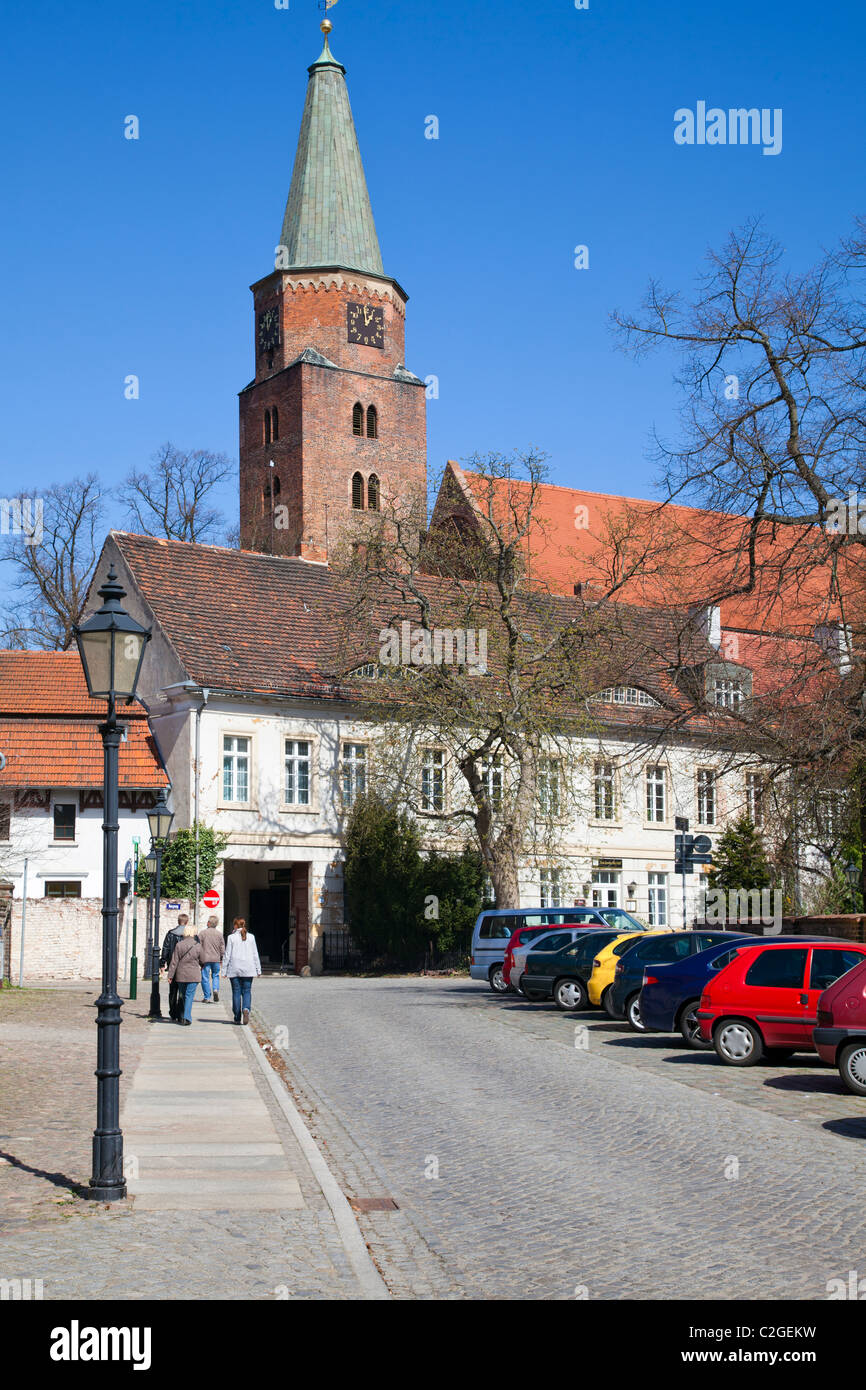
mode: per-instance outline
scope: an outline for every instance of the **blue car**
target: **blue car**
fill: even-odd
[[[723,930],[706,930],[682,931],[638,940],[622,955],[617,964],[614,981],[604,1002],[609,1016],[615,1018],[625,1017],[633,1031],[644,1033],[642,988],[645,974],[654,975],[656,966],[672,969],[688,965],[697,955],[702,955],[715,947],[731,948],[732,934]],[[756,938],[737,933],[733,939],[739,940]]]
[[[640,1019],[643,1032],[679,1033],[691,1048],[706,1050],[713,1046],[701,1038],[697,1011],[703,991],[708,981],[729,963],[738,945],[755,942],[755,934],[727,934],[726,940],[672,964],[654,966],[646,972],[653,981],[643,985],[640,994]],[[801,943],[812,938],[795,935],[773,935],[772,941],[792,941]]]

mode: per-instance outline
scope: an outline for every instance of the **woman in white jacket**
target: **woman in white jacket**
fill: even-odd
[[[230,980],[234,1020],[235,1025],[248,1024],[251,1004],[251,990],[253,978],[261,974],[260,961],[254,936],[247,931],[245,920],[238,918],[234,922],[235,929],[228,940],[223,965],[223,974]]]

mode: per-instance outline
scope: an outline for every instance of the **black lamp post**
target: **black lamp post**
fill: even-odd
[[[152,634],[123,610],[121,600],[125,595],[112,565],[105,584],[97,591],[104,604],[92,617],[74,629],[90,697],[108,701],[107,721],[99,726],[104,748],[103,892],[102,992],[97,1002],[97,1124],[93,1137],[93,1160],[90,1195],[93,1199],[108,1202],[126,1198],[126,1186],[123,1170],[123,1141],[119,1123],[119,1030],[121,1022],[121,1000],[117,993],[118,846],[118,783],[119,749],[123,730],[116,717],[117,700],[129,703],[134,699],[146,644]]]
[[[844,871],[849,883],[851,890],[851,900],[852,912],[857,913],[857,891],[860,875],[860,869],[852,860],[846,867]]]
[[[159,931],[162,855],[174,816],[168,807],[164,788],[162,789],[154,809],[147,815],[152,839],[151,853],[148,857],[148,865],[153,862],[155,871],[153,881],[154,903],[151,960],[151,995],[149,1019],[154,1020],[161,1019],[159,964]]]
[[[152,944],[153,936],[153,901],[154,879],[156,871],[156,856],[151,851],[143,860],[144,866],[148,876],[147,930],[146,951],[144,973],[144,978],[149,980],[151,976]]]

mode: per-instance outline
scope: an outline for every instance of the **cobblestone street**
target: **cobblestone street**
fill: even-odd
[[[255,1004],[272,1031],[281,1025],[299,1102],[347,1191],[394,1198],[400,1210],[361,1220],[375,1257],[386,1265],[390,1242],[408,1246],[412,1227],[438,1256],[458,1296],[483,1297],[591,1298],[826,1299],[828,1281],[863,1265],[862,1168],[866,1138],[866,1105],[843,1090],[837,1074],[808,1056],[740,1071],[717,1064],[713,1055],[686,1051],[675,1038],[640,1039],[597,1012],[571,1017],[460,979],[340,979],[259,981]]]

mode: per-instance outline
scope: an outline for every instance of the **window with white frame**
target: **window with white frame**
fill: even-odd
[[[562,906],[563,891],[560,868],[547,868],[540,869],[540,904],[543,909]]]
[[[607,761],[596,761],[594,767],[594,815],[596,820],[614,820],[616,812],[615,785],[615,774],[614,763]]]
[[[248,804],[250,800],[250,738],[245,736],[223,735],[223,799],[224,803]]]
[[[560,765],[558,760],[554,758],[541,758],[539,762],[537,772],[537,797],[539,809],[545,817],[557,817],[560,812]]]
[[[756,828],[760,827],[763,823],[763,775],[754,771],[746,774],[745,783],[746,813],[749,819]]]
[[[481,776],[486,788],[491,807],[496,811],[501,806],[503,781],[501,760],[497,757],[491,760],[485,760],[481,766]]]
[[[341,787],[343,801],[346,806],[351,806],[355,798],[366,791],[367,771],[367,748],[365,744],[347,742],[342,745]]]
[[[596,908],[615,907],[619,906],[619,896],[620,872],[611,870],[596,869],[593,874],[593,881],[591,887],[591,905]]]
[[[443,749],[428,748],[423,751],[421,796],[422,808],[425,812],[440,812],[444,810],[445,792],[444,770],[445,766],[445,753]]]
[[[713,702],[716,706],[736,710],[741,708],[743,700],[743,689],[741,680],[726,678],[716,678],[713,685]]]
[[[651,927],[659,928],[668,926],[668,899],[667,874],[662,872],[655,872],[651,871],[648,875],[648,922]]]
[[[649,765],[646,769],[646,818],[649,823],[664,823],[667,819],[666,788],[666,771],[663,765]]]
[[[290,739],[286,739],[284,761],[284,804],[288,806],[309,806],[311,789],[311,745],[309,741]]]
[[[598,695],[592,697],[596,702],[639,706],[658,707],[660,702],[640,688],[621,686],[603,689]]]
[[[716,821],[716,775],[714,771],[707,769],[700,769],[697,773],[697,810],[698,822],[703,825],[714,825]]]

